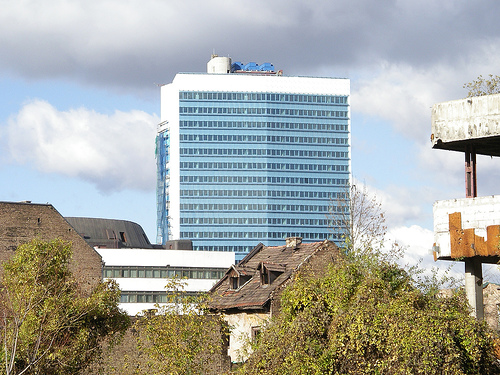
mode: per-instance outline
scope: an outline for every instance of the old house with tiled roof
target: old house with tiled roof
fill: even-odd
[[[335,261],[340,255],[339,250],[333,242],[326,240],[322,242],[308,243],[302,243],[300,237],[286,238],[286,244],[282,246],[266,246],[259,244],[238,264],[231,267],[224,276],[211,290],[212,296],[211,309],[223,312],[231,329],[229,352],[232,362],[243,362],[247,357],[245,350],[249,341],[259,332],[260,328],[271,316],[279,311],[281,293],[284,288],[293,279],[293,275],[300,270],[305,269],[316,274],[321,274],[327,265]]]

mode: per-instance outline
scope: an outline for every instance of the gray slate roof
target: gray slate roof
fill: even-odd
[[[89,245],[110,248],[138,248],[149,249],[153,248],[142,227],[138,224],[130,221],[122,220],[95,218],[79,217],[64,217],[89,244]]]

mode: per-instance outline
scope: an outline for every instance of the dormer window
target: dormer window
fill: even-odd
[[[251,279],[251,276],[247,272],[240,270],[239,271],[233,268],[230,273],[229,276],[230,289],[235,290],[236,290],[240,288]]]
[[[238,276],[236,276],[230,277],[230,281],[231,289],[236,290],[242,287],[246,282],[250,280],[251,277],[250,276],[240,275]]]
[[[285,270],[285,266],[278,264],[271,263],[267,262],[262,262],[259,266],[261,282],[262,285],[272,284],[276,278],[278,278]]]

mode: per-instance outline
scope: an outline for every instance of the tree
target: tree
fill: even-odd
[[[1,333],[0,340],[2,349],[0,356],[6,374],[75,374],[86,367],[99,352],[100,343],[107,336],[124,331],[129,325],[128,317],[118,307],[120,292],[116,283],[110,281],[97,284],[89,294],[85,295],[80,289],[77,282],[69,270],[68,263],[72,255],[71,244],[58,239],[47,242],[36,239],[18,247],[13,258],[2,265],[3,269],[0,300]]]
[[[471,82],[464,84],[463,88],[469,89],[467,97],[481,96],[500,93],[500,76],[496,75],[489,74],[489,78],[483,78],[481,74],[477,79],[476,79]]]
[[[228,360],[226,343],[228,335],[228,328],[221,315],[208,313],[207,296],[203,295],[189,295],[184,289],[186,281],[178,279],[170,279],[166,287],[168,295],[168,303],[164,305],[157,305],[157,310],[144,313],[144,317],[139,318],[134,326],[138,333],[139,348],[148,355],[149,359],[147,366],[136,373],[148,373],[177,375],[212,374],[223,374],[223,362]]]
[[[346,188],[346,191],[338,195],[337,199],[333,200],[330,205],[330,221],[335,229],[343,231],[343,242],[342,246],[345,253],[362,251],[369,248],[371,252],[381,249],[387,231],[387,227],[385,223],[385,214],[380,203],[374,195],[370,195],[364,185],[361,189],[358,185],[352,184]]]
[[[338,264],[332,265],[324,276],[316,278],[304,273],[299,274],[283,294],[281,312],[262,333],[252,355],[241,371],[245,374],[399,374],[497,374],[500,370],[494,356],[493,338],[484,323],[476,320],[469,315],[469,308],[463,293],[457,293],[449,298],[440,298],[436,294],[426,293],[415,287],[410,274],[396,265],[383,262],[368,265],[363,261],[346,259]]]

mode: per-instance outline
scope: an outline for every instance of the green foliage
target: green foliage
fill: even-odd
[[[26,244],[19,246],[13,258],[3,264],[3,269],[0,308],[2,330],[0,338],[2,346],[0,357],[6,374],[75,374],[87,366],[99,351],[100,342],[106,336],[123,331],[128,327],[129,321],[127,316],[118,309],[120,292],[115,282],[98,283],[89,295],[83,295],[69,269],[68,264],[72,254],[71,245],[60,240],[46,241],[34,240]]]
[[[493,338],[485,324],[477,321],[469,315],[469,308],[463,294],[458,293],[449,298],[440,298],[434,293],[426,293],[416,286],[410,274],[398,266],[376,256],[369,258],[365,256],[346,259],[330,267],[322,277],[313,277],[307,273],[298,274],[294,281],[282,294],[282,311],[262,333],[254,352],[240,372],[246,374],[462,374],[496,374],[500,371],[494,357]]]
[[[481,96],[500,93],[500,76],[496,75],[489,74],[488,78],[483,78],[481,74],[477,79],[476,79],[471,82],[464,84],[463,88],[469,89],[467,97]]]
[[[186,280],[170,279],[166,287],[168,295],[168,303],[164,305],[157,305],[157,310],[146,312],[144,317],[138,319],[134,327],[138,333],[139,349],[147,354],[149,358],[146,368],[140,369],[136,373],[182,375],[209,374],[220,374],[219,360],[226,358],[224,351],[228,333],[227,326],[221,316],[210,314],[207,308],[207,296],[190,296],[184,290]]]

